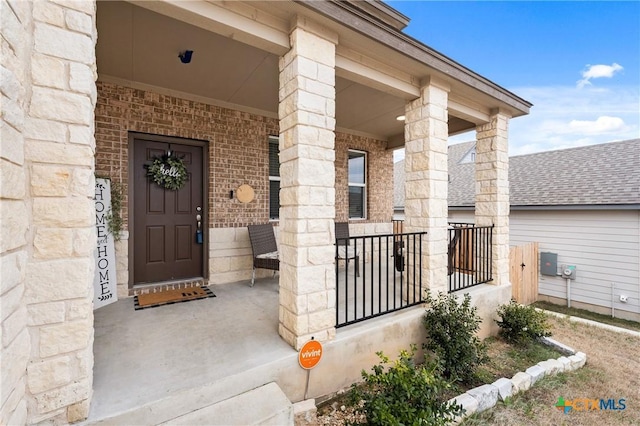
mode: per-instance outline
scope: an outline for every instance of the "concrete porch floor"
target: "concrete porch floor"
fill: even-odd
[[[278,275],[273,278],[257,279],[254,288],[250,287],[249,281],[209,286],[217,297],[134,311],[134,298],[123,299],[95,311],[94,368],[93,395],[87,424],[155,424],[167,421],[186,413],[275,381],[293,402],[304,399],[306,372],[298,366],[297,352],[278,336]],[[359,379],[361,368],[368,368],[377,361],[375,351],[391,346],[390,354],[420,340],[422,307],[418,306],[338,329],[335,340],[326,344],[322,363],[312,372],[316,379],[310,384],[308,397],[318,397],[335,391]],[[398,275],[394,268],[383,264],[384,275]],[[345,287],[345,273],[339,273],[338,290]],[[331,365],[331,356],[339,365]]]
[[[278,336],[278,276],[273,279],[259,279],[252,289],[247,282],[210,286],[217,297],[134,311],[134,298],[124,299],[95,311],[94,369],[93,396],[88,422],[99,421],[189,389],[194,389],[249,370],[281,358],[296,357],[298,353]]]

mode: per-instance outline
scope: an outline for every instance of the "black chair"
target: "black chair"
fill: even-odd
[[[404,241],[399,240],[394,242],[393,248],[394,246],[392,257],[394,257],[394,263],[396,271],[403,272],[405,268],[404,267]]]
[[[336,261],[341,260],[345,260],[347,269],[348,271],[348,265],[350,260],[355,260],[355,266],[356,276],[360,277],[359,270],[359,251],[354,247],[350,247],[349,232],[349,226],[348,222],[335,222],[335,231],[336,243],[338,246]]]
[[[251,283],[252,288],[255,280],[255,272],[257,268],[273,270],[275,275],[276,271],[279,271],[279,258],[276,240],[272,224],[261,224],[259,225],[249,225],[248,230],[253,253],[253,267]]]

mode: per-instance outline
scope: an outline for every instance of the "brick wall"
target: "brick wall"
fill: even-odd
[[[209,218],[210,253],[209,260],[210,282],[219,283],[248,279],[251,273],[251,252],[246,229],[229,229],[268,221],[268,135],[278,135],[278,120],[168,95],[127,87],[109,82],[99,81],[96,111],[96,173],[122,183],[124,195],[123,216],[126,222],[128,217],[127,202],[129,156],[128,131],[209,141]],[[392,152],[385,149],[385,142],[343,133],[336,133],[336,220],[346,220],[348,207],[347,163],[348,148],[368,152],[368,209],[366,222],[390,222],[392,214],[393,170]],[[123,297],[128,295],[127,232],[117,246],[119,295]],[[248,184],[255,189],[255,200],[247,205],[229,197],[229,191],[237,189],[241,184]]]
[[[391,222],[393,211],[393,151],[386,149],[386,142],[367,138],[351,134],[336,133],[335,147],[336,153],[336,221],[348,221],[348,151],[352,149],[367,152],[367,207],[366,222]]]
[[[268,221],[268,136],[278,134],[277,120],[253,114],[246,113],[175,97],[126,87],[110,83],[98,82],[98,102],[96,108],[96,172],[122,183],[125,196],[123,215],[126,221],[128,217],[126,196],[128,185],[128,131],[209,141],[209,227],[236,227]],[[255,200],[247,205],[229,197],[229,190],[235,190],[244,183],[253,187],[256,195]]]

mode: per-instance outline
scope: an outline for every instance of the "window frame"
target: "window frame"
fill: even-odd
[[[272,217],[271,212],[271,203],[272,199],[271,186],[271,182],[277,181],[277,182],[281,182],[281,178],[278,172],[278,176],[271,175],[271,157],[272,156],[268,155],[269,164],[268,165],[269,196],[268,201],[268,214],[270,222],[275,222],[279,221],[279,214],[280,204],[278,201],[278,212],[277,217]],[[279,136],[275,135],[268,135],[268,153],[270,153],[271,148],[271,144],[275,144],[278,148],[278,171],[280,166],[279,155]],[[278,185],[278,191],[280,191],[280,183]],[[279,196],[278,199],[279,202]]]
[[[349,220],[366,220],[368,211],[367,207],[368,205],[368,191],[367,186],[368,176],[368,152],[355,149],[348,149],[347,154],[347,181],[348,185],[347,212]],[[361,154],[364,159],[364,164],[363,177],[364,183],[354,182],[350,182],[349,163],[351,153]],[[351,217],[349,209],[350,201],[350,187],[358,187],[363,188],[362,205],[362,217]]]

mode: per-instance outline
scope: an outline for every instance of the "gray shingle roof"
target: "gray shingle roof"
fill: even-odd
[[[624,141],[510,157],[509,167],[510,195],[511,206],[565,206],[624,205],[640,205],[640,139]],[[473,142],[449,146],[449,207],[470,207],[474,205],[475,189],[473,163],[458,164],[463,156],[474,146]],[[404,206],[404,164],[396,163],[394,206]]]

